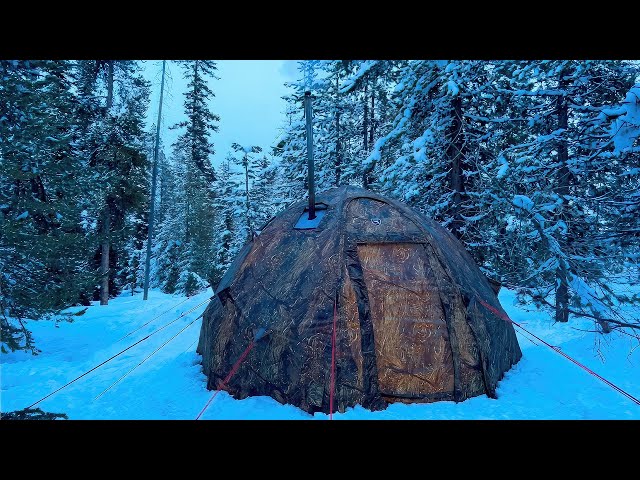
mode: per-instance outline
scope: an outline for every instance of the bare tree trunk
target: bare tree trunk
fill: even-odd
[[[340,139],[340,113],[339,106],[336,115],[336,145],[335,150],[336,150],[335,173],[335,187],[340,185],[341,172],[342,168],[341,166],[342,160],[341,162]]]
[[[368,138],[369,119],[368,108],[368,83],[369,82],[365,81],[364,88],[364,101],[363,124],[363,146],[365,155],[367,154],[369,149]]]
[[[342,166],[340,147],[340,117],[339,88],[339,75],[337,72],[336,77],[336,140],[335,153],[336,151],[335,170],[335,186],[339,186],[340,182]]]
[[[40,176],[39,175],[30,179],[31,188],[32,192],[40,202],[45,203],[47,202],[47,197],[44,185]],[[33,216],[35,222],[38,228],[39,233],[44,234],[48,232],[51,228],[51,219],[40,212],[35,212]]]
[[[568,307],[569,299],[567,277],[567,269],[562,259],[559,266],[556,271],[556,276],[559,282],[559,285],[556,291],[555,316],[555,322],[567,322],[569,317]]]
[[[107,305],[109,298],[109,271],[110,249],[110,210],[109,199],[107,195],[103,212],[102,231],[101,260],[99,273],[101,278],[100,291],[100,305]],[[114,70],[114,61],[110,59],[107,63],[107,91],[106,106],[107,112],[112,108],[113,104]]]
[[[464,147],[464,139],[462,117],[462,102],[460,96],[456,96],[452,102],[452,110],[453,118],[447,134],[448,145],[446,151],[446,158],[451,166],[450,181],[450,187],[453,192],[453,201],[451,210],[453,218],[451,225],[451,231],[459,239],[462,235],[461,228],[463,224],[461,213],[463,197],[465,190],[465,181],[463,173],[464,159],[463,149]]]
[[[154,232],[155,208],[155,201],[157,185],[157,180],[159,156],[159,139],[161,124],[161,119],[165,74],[166,60],[163,60],[161,85],[158,112],[154,150],[153,164],[152,169],[152,181],[148,227],[148,233],[146,249],[143,300],[147,300],[150,280],[150,264],[152,241]],[[132,295],[135,293],[132,283]]]
[[[159,203],[160,207],[157,213],[157,224],[162,224],[164,220],[164,212],[166,205],[166,197],[167,193],[166,180],[166,173],[164,164],[162,164],[162,168],[159,167],[160,172],[160,176],[159,183],[160,181],[159,196]],[[159,164],[162,160],[163,156],[159,154]]]
[[[191,172],[192,166],[193,165],[197,165],[199,160],[196,145],[196,131],[194,123],[191,124],[192,132],[191,144],[192,156],[192,165],[186,164],[186,183],[188,189],[193,176]],[[185,206],[186,216],[185,220],[186,224],[185,229],[185,241],[188,245],[191,236],[190,227],[190,200],[189,195],[186,195],[185,200]],[[198,98],[198,91],[197,87],[198,81],[198,71],[199,63],[196,59],[194,63],[193,98]],[[192,122],[195,122],[195,100],[192,103]]]
[[[185,197],[185,242],[187,245],[190,241],[191,234],[190,229],[190,221],[189,223],[190,215],[190,202],[188,193]],[[187,165],[186,180],[186,184],[189,185],[190,179],[189,167]]]
[[[108,202],[103,209],[102,229],[101,235],[102,236],[100,272],[101,283],[100,290],[100,305],[107,305],[109,298],[109,268],[110,246],[109,238],[110,230],[110,210]]]
[[[111,109],[113,104],[114,76],[114,61],[110,59],[107,63],[107,91],[106,106],[107,110]]]
[[[557,104],[556,109],[558,117],[558,129],[565,129],[559,140],[557,146],[559,167],[556,183],[555,193],[560,197],[562,203],[562,207],[559,214],[560,217],[564,211],[567,201],[565,197],[569,194],[569,188],[570,172],[567,164],[568,160],[567,130],[568,126],[568,106],[566,97],[563,95],[557,97]],[[568,273],[565,261],[560,258],[558,267],[556,271],[556,276],[558,285],[555,297],[555,322],[567,322],[569,318],[569,308]],[[563,70],[560,74],[559,88],[562,90],[567,87],[567,82],[563,77],[568,73]],[[560,237],[559,244],[564,252],[568,244],[564,237]]]
[[[198,91],[197,87],[198,83],[198,70],[199,62],[194,60],[194,70],[193,91],[192,112],[192,122],[196,122],[195,121],[195,110],[196,106],[195,99],[198,98]],[[198,165],[199,160],[196,145],[196,129],[194,124],[192,123],[192,143],[191,147],[192,151],[192,159],[194,164]]]
[[[375,121],[375,90],[372,86],[371,97],[371,109],[370,116],[369,139],[369,146],[373,146],[374,141]]]
[[[363,124],[363,144],[364,156],[367,155],[369,150],[368,137],[369,120],[368,113],[368,81],[365,81],[364,86],[364,101]],[[369,187],[369,177],[368,179],[369,169],[364,169],[362,176],[362,182],[363,188],[368,189]]]

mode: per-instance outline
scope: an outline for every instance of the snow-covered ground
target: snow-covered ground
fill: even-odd
[[[0,376],[0,409],[5,412],[22,409],[208,298],[212,293],[208,290],[177,306],[183,298],[152,291],[147,302],[142,302],[142,295],[118,297],[107,306],[94,305],[71,323],[47,321],[26,322],[42,352],[37,356],[22,352],[3,354]],[[45,411],[67,414],[70,419],[194,419],[210,398],[195,350],[201,321],[197,321],[127,377],[98,399],[94,398],[201,313],[206,304],[38,405]],[[519,333],[518,337],[523,353],[522,359],[499,384],[497,400],[481,396],[460,403],[442,402],[427,404],[394,404],[384,411],[372,412],[358,406],[342,414],[335,414],[333,419],[640,419],[640,407],[543,345],[535,345]],[[603,336],[577,330],[593,328],[590,321],[573,319],[568,325],[553,324],[548,315],[536,311],[528,312],[514,305],[514,292],[502,289],[500,300],[512,319],[580,361],[635,396],[640,398],[640,351],[637,340],[619,333]],[[254,397],[236,401],[225,392],[221,392],[203,415],[202,419],[327,419],[325,414],[310,415],[291,405],[282,405],[268,397]],[[168,309],[170,311],[129,337],[119,340],[126,334]],[[68,310],[74,312],[82,310],[79,306]]]

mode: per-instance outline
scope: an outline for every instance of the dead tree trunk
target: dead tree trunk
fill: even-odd
[[[163,60],[161,85],[157,120],[152,171],[152,181],[148,227],[148,233],[146,249],[145,266],[144,287],[143,300],[147,300],[150,280],[150,264],[152,240],[154,232],[155,202],[157,183],[159,148],[159,136],[160,132],[164,85],[165,76],[166,60]],[[132,296],[134,292],[135,281],[132,285]]]
[[[365,155],[369,152],[368,134],[369,125],[368,102],[368,83],[369,82],[365,81],[364,86],[364,105],[363,118],[363,145],[364,153]]]
[[[107,305],[109,298],[109,270],[110,248],[110,213],[109,196],[107,196],[103,213],[102,230],[101,234],[102,238],[101,251],[100,276],[101,280],[100,287],[100,305]],[[114,61],[110,59],[107,63],[107,88],[106,109],[107,115],[113,105],[114,69]]]
[[[447,133],[447,142],[446,157],[451,169],[450,172],[450,187],[453,193],[451,212],[453,217],[451,228],[452,233],[459,239],[462,235],[463,220],[461,214],[463,198],[465,190],[464,167],[464,138],[462,116],[462,102],[460,96],[456,96],[452,102],[452,121]]]
[[[375,90],[372,86],[371,97],[371,109],[370,114],[369,137],[369,145],[372,146],[374,142],[375,120]]]
[[[101,234],[102,236],[100,273],[100,305],[107,305],[109,298],[109,267],[110,245],[109,237],[110,235],[110,211],[109,204],[106,203],[103,211],[102,228]]]
[[[194,71],[193,90],[192,88],[193,99],[191,107],[191,157],[192,161],[191,164],[187,163],[186,170],[186,184],[188,191],[190,190],[191,182],[195,180],[195,168],[199,168],[199,155],[197,147],[197,135],[195,126],[196,110],[196,104],[195,99],[198,98],[198,82],[199,76],[198,71],[199,63],[196,59],[193,64]],[[185,243],[189,244],[191,237],[190,207],[191,200],[190,195],[187,194],[185,198]]]
[[[336,141],[335,150],[336,154],[335,167],[335,185],[336,187],[340,185],[341,172],[342,168],[341,166],[340,137],[340,110],[338,105],[336,113]]]
[[[566,95],[560,95],[557,99],[556,108],[558,119],[558,129],[563,130],[557,143],[558,159],[560,166],[557,173],[555,193],[560,197],[562,206],[559,215],[562,216],[566,207],[567,201],[566,197],[569,193],[569,188],[570,172],[568,166],[568,150],[567,139],[568,117],[568,107]],[[558,258],[559,265],[556,271],[557,286],[555,298],[555,322],[567,322],[569,317],[569,308],[568,271],[565,258]],[[559,89],[562,90],[566,88],[568,83],[565,79],[566,71],[560,72]],[[568,245],[566,236],[561,236],[559,242],[562,250],[565,251]]]
[[[363,116],[363,154],[365,158],[369,152],[368,135],[369,122],[368,111],[368,96],[367,98],[368,90],[368,83],[369,82],[365,81],[364,86],[364,99],[363,103],[364,107]],[[362,182],[363,188],[368,189],[369,187],[369,169],[366,167],[362,174]]]
[[[335,186],[339,186],[340,182],[342,166],[340,147],[340,107],[339,92],[339,76],[340,75],[336,74],[336,111],[335,115],[336,123],[336,138],[335,153],[336,157],[335,162]]]

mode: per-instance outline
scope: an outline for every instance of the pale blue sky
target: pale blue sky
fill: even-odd
[[[215,94],[215,98],[211,102],[211,110],[220,116],[219,131],[211,136],[216,152],[212,161],[216,167],[225,156],[234,141],[244,145],[257,145],[267,150],[274,145],[281,132],[284,120],[285,102],[280,98],[288,92],[283,83],[297,79],[296,61],[268,60],[223,60],[217,62],[219,80],[213,80],[208,84]],[[183,119],[183,94],[186,84],[182,77],[181,69],[173,62],[167,62],[167,77],[165,81],[165,89],[161,135],[164,146],[165,154],[170,155],[170,146],[176,139],[179,132],[168,128]],[[148,125],[156,123],[160,84],[161,61],[145,61],[144,77],[152,82],[151,100],[147,118]]]

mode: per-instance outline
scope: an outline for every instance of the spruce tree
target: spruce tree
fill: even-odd
[[[158,221],[153,250],[154,259],[153,286],[159,286],[163,292],[173,294],[179,289],[180,272],[187,267],[185,257],[183,253],[186,229],[186,193],[184,184],[186,167],[183,158],[170,157],[166,159],[162,159],[159,170],[160,192],[160,202],[158,212]]]
[[[513,115],[526,116],[528,123],[524,136],[501,152],[500,188],[495,197],[502,201],[511,224],[510,230],[522,239],[517,244],[521,249],[519,256],[528,262],[520,266],[527,271],[514,271],[518,283],[526,285],[524,292],[542,304],[553,305],[556,321],[567,322],[571,312],[594,316],[605,332],[611,327],[604,319],[613,317],[614,298],[609,279],[620,255],[609,241],[611,234],[609,219],[615,216],[612,199],[618,196],[612,190],[623,166],[613,153],[615,143],[604,119],[609,110],[622,100],[633,84],[634,74],[629,63],[609,61],[546,61],[542,62],[515,62],[510,65],[510,87],[500,89],[499,93],[513,100],[513,104],[521,109]]]
[[[245,203],[246,199],[241,188],[240,172],[232,171],[232,165],[237,159],[229,153],[220,166],[216,183],[216,189],[218,193],[214,206],[217,212],[214,230],[215,234],[215,244],[217,248],[214,255],[213,270],[211,276],[212,286],[216,286],[227,270],[231,262],[241,247],[246,241],[246,231],[243,227],[246,223],[241,220],[246,211]]]
[[[258,167],[258,157],[255,155],[262,151],[262,148],[258,146],[243,146],[234,142],[231,147],[235,153],[232,157],[235,164],[241,167],[244,171],[244,182],[245,206],[244,213],[246,229],[244,235],[245,239],[248,241],[254,237],[256,225],[255,224],[256,210],[257,205],[251,203],[250,183],[254,184],[255,172]]]
[[[94,297],[100,299],[101,304],[107,304],[109,298],[117,294],[126,282],[126,266],[129,262],[126,246],[129,233],[134,230],[144,235],[136,226],[141,221],[146,223],[147,199],[149,164],[147,156],[149,136],[144,130],[144,119],[149,98],[149,87],[140,74],[140,64],[134,61],[98,60],[77,61],[76,70],[81,111],[78,117],[81,134],[77,142],[89,166],[100,181],[97,189],[88,196],[86,201],[88,215],[98,227],[95,236],[99,242],[93,257],[100,276],[100,283]]]
[[[28,318],[38,319],[50,315],[71,304],[79,302],[93,279],[85,257],[88,240],[81,226],[83,190],[91,188],[90,178],[86,173],[81,155],[75,144],[77,130],[74,124],[77,105],[74,99],[70,61],[1,61],[0,69],[0,152],[0,285],[2,340],[11,350],[26,348],[36,352],[31,337],[21,319]],[[12,317],[17,319],[18,325],[13,324]]]
[[[215,251],[214,236],[215,212],[214,205],[216,197],[215,188],[216,174],[211,162],[211,157],[214,153],[214,145],[210,139],[210,134],[217,131],[218,116],[211,112],[209,103],[214,96],[213,92],[208,85],[208,81],[215,78],[216,63],[209,60],[180,61],[183,68],[184,76],[188,83],[185,95],[184,109],[187,120],[179,123],[174,127],[183,131],[173,146],[173,158],[184,162],[184,234],[182,254],[186,268],[181,271],[178,286],[179,290],[191,294],[202,288],[213,280],[214,270],[210,261]]]
[[[253,201],[253,206],[252,210],[253,216],[252,220],[253,224],[258,231],[284,207],[284,200],[279,195],[277,187],[277,182],[278,164],[271,159],[268,155],[264,154],[255,162],[255,176],[252,187],[251,194]]]

